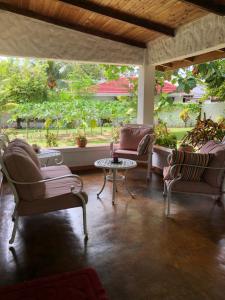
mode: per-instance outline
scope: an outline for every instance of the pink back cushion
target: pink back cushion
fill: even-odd
[[[14,146],[13,148],[7,148],[4,153],[3,158],[5,165],[10,177],[15,181],[24,182],[32,182],[36,181],[43,180],[40,170],[26,152],[22,148]],[[38,199],[43,198],[45,194],[45,183],[40,184],[26,185],[16,185],[16,187],[20,200],[32,201]]]
[[[25,141],[21,139],[16,139],[12,141],[11,141],[8,146],[9,149],[13,147],[19,147],[23,149],[30,157],[39,169],[41,167],[40,162],[35,151],[34,150],[31,145],[30,145]]]
[[[201,153],[213,153],[214,155],[212,159],[209,164],[209,167],[220,168],[225,167],[225,144],[218,143],[214,141],[208,141],[200,150]],[[221,186],[225,171],[223,170],[218,170],[206,169],[204,173],[203,180],[207,182],[209,184],[215,187],[221,187]]]
[[[133,150],[137,150],[139,144],[142,139],[146,134],[150,134],[152,133],[152,129],[150,128],[138,128],[128,127],[124,127],[121,129],[120,136],[120,149]]]

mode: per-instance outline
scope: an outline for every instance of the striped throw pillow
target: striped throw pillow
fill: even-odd
[[[212,154],[194,153],[174,150],[169,158],[169,167],[164,174],[164,180],[170,180],[177,176],[181,174],[183,182],[184,181],[200,181],[202,177],[205,170],[205,167],[207,167],[212,157]],[[175,165],[176,164],[181,164],[192,165],[192,167],[187,166],[177,166],[173,168],[173,175],[171,179],[171,176],[170,171],[173,165]],[[199,166],[197,167],[193,167],[194,166]]]
[[[199,166],[197,167],[193,167],[183,166],[182,169],[181,173],[182,175],[182,180],[187,181],[200,181],[205,170],[205,167],[207,167],[209,163],[212,156],[211,154],[195,153],[185,152],[185,155],[183,163],[185,164]]]
[[[171,170],[171,167],[176,164],[182,164],[184,160],[184,158],[185,152],[181,151],[173,150],[171,154],[169,155],[168,160],[169,167],[164,168],[163,174],[164,176],[164,180],[171,180],[175,177],[179,175],[181,172],[181,166],[177,166],[173,168],[173,173],[174,174],[170,174]],[[170,176],[172,175],[172,177]]]
[[[146,154],[151,138],[150,134],[146,134],[141,140],[138,146],[137,151],[139,156],[143,156],[142,155]]]

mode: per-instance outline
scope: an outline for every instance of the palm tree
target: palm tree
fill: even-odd
[[[46,68],[47,76],[47,84],[49,88],[53,90],[55,88],[62,89],[67,87],[68,85],[66,80],[67,78],[67,76],[71,69],[71,66],[62,62],[48,61],[47,62],[47,70]]]

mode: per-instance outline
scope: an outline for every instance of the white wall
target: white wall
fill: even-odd
[[[154,41],[148,43],[148,49],[149,63],[156,65],[182,59],[193,56],[209,52],[218,49],[225,47],[225,17],[218,16],[213,14],[210,14],[193,22],[183,26],[178,29],[174,38],[169,37],[165,37],[159,38]]]
[[[218,102],[214,103],[204,103],[202,106],[202,116],[204,112],[205,114],[206,112],[206,117],[209,118],[213,119],[213,120],[217,121],[217,118],[223,116],[225,119],[225,102]]]
[[[95,161],[99,159],[104,158],[110,157],[110,149],[109,145],[107,146],[92,146],[83,148],[71,147],[67,147],[61,148],[59,147],[55,149],[60,150],[63,156],[63,160],[66,165],[70,167],[93,166]],[[55,163],[49,160],[49,165],[53,164]]]
[[[135,64],[140,65],[143,63],[144,55],[144,49],[139,48],[112,41],[91,35],[53,25],[37,20],[7,12],[0,10],[0,55],[43,58],[47,58],[93,62],[127,64]]]

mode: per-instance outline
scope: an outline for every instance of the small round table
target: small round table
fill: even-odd
[[[48,166],[49,161],[53,159],[55,164],[62,164],[63,162],[63,160],[61,152],[59,150],[47,149],[41,149],[39,153],[37,153],[37,155],[41,162],[46,166]]]
[[[119,161],[121,163],[113,163],[113,159],[111,158],[106,158],[98,160],[94,163],[95,167],[103,169],[104,175],[104,181],[103,185],[101,189],[97,194],[98,199],[104,188],[107,180],[112,181],[113,185],[112,200],[112,204],[115,204],[115,197],[117,189],[116,185],[116,181],[124,181],[126,190],[127,190],[131,197],[134,198],[134,194],[130,192],[130,191],[127,186],[127,170],[130,169],[134,168],[138,165],[135,161],[128,159],[124,159],[120,158]],[[125,170],[125,174],[123,175],[118,175],[117,172],[119,170]],[[111,170],[113,175],[109,174],[107,176],[106,170]]]

